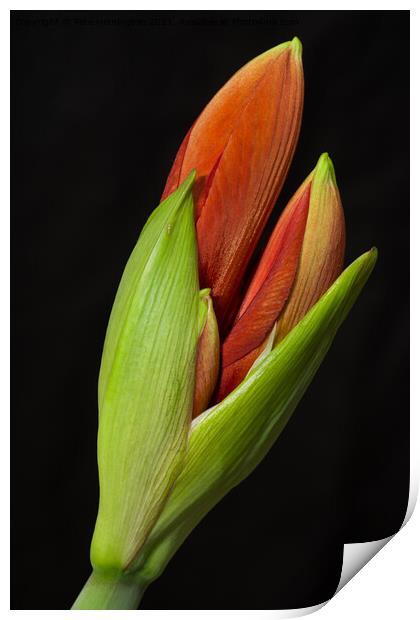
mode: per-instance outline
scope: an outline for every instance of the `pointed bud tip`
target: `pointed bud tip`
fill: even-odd
[[[183,191],[187,191],[190,189],[194,182],[196,177],[196,169],[192,169],[189,174],[184,181],[180,186],[181,189],[181,187],[185,190]]]
[[[378,249],[374,246],[367,252],[366,253],[366,257],[372,265],[372,267],[374,266],[377,260],[378,256]]]
[[[201,289],[199,293],[200,299],[204,300],[210,297],[211,289],[209,288],[203,288],[205,289]]]
[[[299,38],[295,36],[290,43],[291,48],[294,53],[295,57],[301,58],[302,54],[302,44]]]
[[[326,182],[330,181],[333,185],[337,187],[335,171],[332,161],[327,152],[323,152],[319,158],[315,170],[315,174],[321,181]]]
[[[286,51],[290,50],[294,55],[294,56],[300,60],[302,55],[302,44],[298,37],[294,37],[292,40],[284,42],[268,50],[263,55],[279,55]]]
[[[180,207],[185,204],[186,198],[191,195],[192,190],[196,176],[196,170],[192,169],[190,173],[174,192],[167,197],[163,202],[165,202],[172,197],[176,199],[176,206],[173,211],[172,217],[177,219]],[[171,224],[171,222],[168,223]]]
[[[377,247],[373,246],[372,248],[364,253],[355,260],[343,273],[344,273],[351,268],[355,269],[359,269],[359,274],[365,279],[367,279],[373,270],[377,261],[378,253]]]

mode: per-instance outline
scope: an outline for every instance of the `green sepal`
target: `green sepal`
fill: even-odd
[[[353,262],[341,275],[298,325],[257,366],[235,390],[218,405],[205,412],[193,422],[184,466],[171,494],[142,551],[131,567],[141,579],[151,581],[161,574],[167,563],[191,531],[212,507],[232,488],[250,474],[267,453],[285,426],[325,356],[339,327],[343,322],[366,282],[376,262],[377,250],[373,249]]]
[[[125,268],[111,314],[104,346],[99,383],[99,410],[98,459],[100,486],[99,510],[91,547],[91,560],[94,568],[103,573],[127,570],[146,539],[164,504],[183,463],[191,421],[196,349],[201,328],[196,239],[192,195],[193,174],[153,212],[145,226]]]

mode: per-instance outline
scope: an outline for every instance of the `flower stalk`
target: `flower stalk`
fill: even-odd
[[[142,581],[140,577],[121,574],[109,575],[102,575],[93,571],[72,607],[73,610],[86,610],[90,609],[103,610],[128,610],[137,609],[149,582]]]

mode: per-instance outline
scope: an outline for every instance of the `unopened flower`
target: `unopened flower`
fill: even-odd
[[[210,288],[218,320],[220,332],[224,335],[240,304],[240,285],[256,245],[285,180],[297,143],[301,122],[303,103],[303,74],[300,41],[296,38],[268,51],[251,61],[235,74],[209,103],[195,122],[182,143],[167,181],[163,198],[176,188],[194,168],[198,172],[195,193],[200,282],[201,286]]]
[[[167,181],[162,203],[152,213],[125,268],[109,322],[100,371],[98,457],[101,499],[90,553],[94,571],[73,607],[77,609],[135,609],[146,586],[158,576],[192,529],[217,502],[257,466],[280,434],[329,349],[335,335],[369,277],[376,260],[376,249],[362,255],[341,274],[345,242],[344,219],[333,167],[326,153],[284,209],[250,280],[246,270],[283,183],[296,145],[302,112],[303,84],[300,43],[295,39],[257,57],[234,76],[205,109],[186,136]]]
[[[314,169],[292,198],[283,212],[264,252],[244,297],[233,325],[224,341],[222,351],[222,372],[216,400],[220,401],[241,382],[264,347],[264,343],[276,323],[274,342],[279,343],[303,317],[340,274],[344,257],[345,237],[344,217],[332,163],[327,154],[323,154]]]

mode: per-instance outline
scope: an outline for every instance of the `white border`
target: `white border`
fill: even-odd
[[[418,509],[406,526],[386,547],[383,551],[364,567],[360,575],[351,580],[351,586],[346,587],[317,613],[324,620],[351,619],[355,617],[400,620],[416,618],[419,609],[418,590],[420,535],[420,512]],[[9,10],[2,10],[0,45],[3,49],[0,59],[4,92],[0,100],[2,108],[1,149],[2,164],[0,169],[3,200],[0,212],[1,256],[0,263],[3,293],[9,290],[9,258],[10,247],[8,235],[9,223],[9,112]],[[6,299],[1,305],[1,339],[2,363],[3,431],[0,438],[2,443],[0,453],[3,497],[9,496],[9,425],[6,413],[9,409],[9,307]],[[420,199],[417,187],[418,167],[417,148],[412,148],[411,170],[412,174],[412,204],[417,206],[412,211],[411,243],[412,289],[411,317],[420,317],[419,290],[415,277],[420,271],[420,264],[418,251],[419,211]],[[262,610],[242,611],[146,611],[141,612],[144,618],[181,620],[186,617],[225,620],[235,617],[246,619],[267,618],[280,618],[279,612]],[[218,0],[200,2],[199,9],[266,10],[316,10],[337,9],[337,3],[325,2],[313,6],[306,1],[289,6],[275,2],[264,2],[258,6],[248,0],[227,3]],[[411,120],[412,134],[418,140],[418,114],[419,106],[417,73],[419,65],[417,15],[412,12],[411,61],[412,94],[411,101]],[[157,9],[166,10],[196,10],[198,5],[191,2],[157,2],[153,4],[125,3],[118,9],[139,10]],[[411,451],[412,483],[416,489],[419,473],[419,455],[418,426],[416,416],[412,413]],[[408,10],[408,6],[398,6],[389,2],[362,2],[358,1],[349,6],[340,5],[340,9],[365,10]],[[9,608],[9,579],[8,558],[4,557],[1,566],[0,610],[7,613]],[[1,547],[4,556],[9,555],[9,516],[8,509],[0,512]],[[59,6],[58,1],[40,6],[33,2],[26,2],[23,7],[13,7],[20,10],[56,10],[62,9],[85,10],[87,5]],[[418,321],[412,320],[412,387],[416,385],[415,376],[418,366],[414,355],[420,348]],[[28,615],[62,617],[71,611],[11,611],[18,618]],[[89,10],[117,10],[114,4],[105,1],[101,3],[89,2]],[[420,410],[418,394],[412,389],[412,412]],[[107,612],[116,617],[127,612]]]

